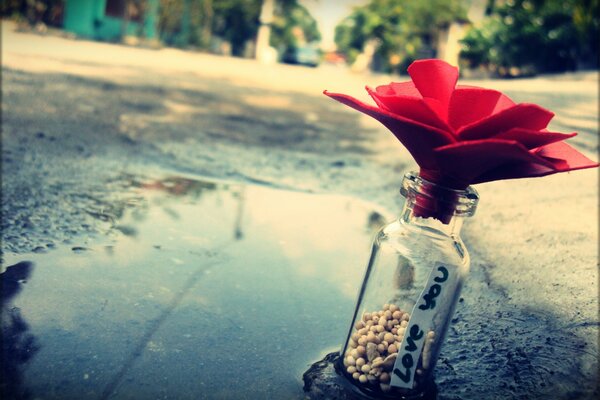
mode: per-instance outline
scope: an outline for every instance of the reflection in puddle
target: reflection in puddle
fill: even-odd
[[[135,185],[139,195],[114,223],[114,233],[102,243],[79,245],[55,249],[44,254],[6,255],[2,269],[2,296],[11,271],[25,259],[37,266],[10,303],[18,309],[31,344],[30,359],[23,358],[26,368],[9,359],[22,388],[42,398],[206,398],[303,398],[300,375],[315,359],[341,344],[364,268],[372,235],[382,219],[369,205],[344,197],[279,191],[262,187],[207,182],[176,177]]]

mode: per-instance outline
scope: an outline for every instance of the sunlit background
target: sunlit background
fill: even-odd
[[[437,57],[464,68],[463,74],[476,70],[477,76],[518,76],[598,68],[599,16],[598,0],[438,0],[418,1],[378,0],[48,0],[7,0],[2,3],[1,15],[18,21],[22,29],[32,29],[42,34],[59,28],[77,37],[148,47],[174,47],[229,56],[258,59],[264,62],[283,62],[315,66],[322,63],[347,65],[356,71],[369,70],[388,73],[404,73],[408,65],[416,59]]]

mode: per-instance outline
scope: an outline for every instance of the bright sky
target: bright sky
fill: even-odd
[[[334,49],[334,37],[335,27],[340,21],[351,13],[353,7],[367,3],[367,0],[300,0],[299,2],[309,10],[313,17],[317,20],[322,37],[321,47],[326,50]]]

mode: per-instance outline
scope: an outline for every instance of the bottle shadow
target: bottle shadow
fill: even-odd
[[[40,349],[35,336],[29,332],[29,325],[22,316],[19,308],[13,305],[13,300],[22,290],[24,285],[34,269],[33,263],[25,261],[8,267],[5,272],[0,273],[1,340],[0,359],[0,399],[29,399],[31,395],[24,385],[23,372],[25,365]]]

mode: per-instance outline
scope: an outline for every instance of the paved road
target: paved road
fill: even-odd
[[[3,252],[28,253],[73,240],[90,240],[110,230],[110,218],[118,216],[129,195],[127,183],[131,176],[191,175],[221,178],[291,189],[345,194],[369,200],[393,212],[401,202],[396,192],[403,172],[415,167],[406,153],[384,128],[320,95],[325,88],[366,98],[362,87],[390,81],[389,77],[370,75],[357,76],[341,68],[325,67],[317,69],[282,65],[264,66],[254,62],[166,49],[159,51],[12,32],[12,24],[3,23],[2,64],[3,141],[2,160]],[[448,350],[439,366],[440,384],[446,387],[446,398],[474,398],[500,389],[504,398],[595,398],[598,360],[597,171],[582,171],[545,178],[486,184],[478,188],[482,198],[477,216],[465,228],[465,239],[472,253],[473,273],[448,341]],[[597,150],[598,74],[588,73],[523,80],[470,82],[506,91],[516,101],[536,102],[558,113],[552,128],[582,133],[573,143],[594,158]]]

